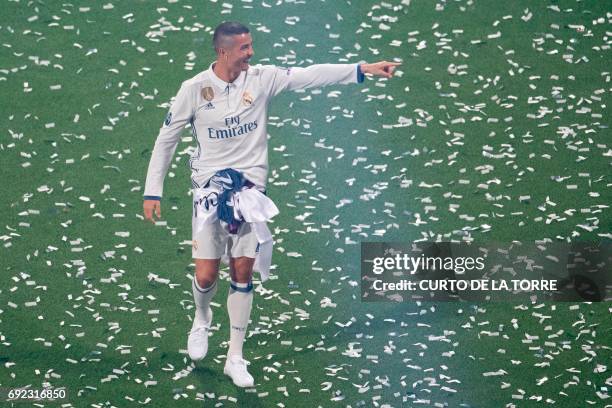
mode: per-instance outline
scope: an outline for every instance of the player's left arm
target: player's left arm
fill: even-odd
[[[336,84],[346,84],[363,82],[365,75],[382,76],[389,78],[393,76],[394,69],[399,63],[383,61],[375,63],[351,64],[318,64],[305,67],[294,67],[284,68],[272,66],[264,66],[263,77],[266,84],[265,89],[269,89],[269,95],[274,96],[285,90],[290,91],[300,89],[305,89]]]

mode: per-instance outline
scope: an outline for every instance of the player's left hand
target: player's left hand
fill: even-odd
[[[379,76],[388,78],[392,78],[394,70],[396,66],[401,65],[401,63],[395,62],[381,61],[376,63],[366,63],[360,65],[361,71],[365,74],[370,74],[375,76]]]

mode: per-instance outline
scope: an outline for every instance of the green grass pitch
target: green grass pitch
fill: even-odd
[[[367,303],[360,300],[359,243],[376,241],[447,240],[501,241],[550,239],[559,242],[611,240],[610,191],[610,3],[604,1],[366,0],[138,1],[6,0],[0,18],[0,159],[2,164],[0,306],[0,387],[66,387],[67,399],[37,402],[35,406],[88,407],[184,406],[315,407],[425,406],[438,407],[610,407],[612,341],[610,303],[497,302],[481,303]],[[270,226],[275,236],[273,280],[258,283],[244,352],[257,386],[238,390],[222,373],[229,329],[225,308],[228,272],[214,301],[215,320],[207,360],[193,365],[185,351],[192,316],[189,175],[186,164],[194,143],[187,128],[166,179],[162,213],[165,225],[146,224],[140,216],[145,174],[154,141],[170,101],[182,83],[212,63],[211,30],[223,20],[238,20],[252,27],[256,63],[291,66],[382,60],[402,61],[395,78],[280,95],[269,110],[269,195],[282,211]]]

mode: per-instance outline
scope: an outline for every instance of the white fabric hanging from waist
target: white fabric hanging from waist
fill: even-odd
[[[250,223],[259,244],[259,251],[256,255],[254,270],[260,273],[261,281],[265,282],[269,277],[273,247],[273,237],[266,223],[280,212],[272,200],[255,188],[244,188],[233,194],[229,204],[233,209],[235,219]],[[218,199],[222,191],[211,186],[204,188],[194,189],[194,229],[197,234],[207,225],[219,221],[217,211]],[[226,253],[222,260],[226,264],[229,260],[229,254]]]

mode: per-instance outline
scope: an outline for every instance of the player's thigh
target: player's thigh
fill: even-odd
[[[202,287],[206,287],[213,283],[218,277],[220,260],[226,249],[228,238],[227,232],[222,229],[218,221],[215,223],[205,225],[198,232],[194,226],[192,233],[192,237],[193,241],[192,252],[196,267],[195,273],[198,284]]]
[[[192,231],[192,257],[195,259],[220,259],[225,252],[228,240],[228,233],[223,229],[218,221],[217,222],[203,225],[200,230],[196,230],[195,222]]]
[[[253,268],[256,256],[259,249],[259,244],[255,232],[248,223],[243,223],[236,234],[231,236],[228,244],[230,255],[230,276],[235,282],[248,283],[252,278]]]
[[[228,245],[230,257],[235,258],[247,257],[250,258],[255,258],[259,250],[259,244],[254,230],[249,223],[244,222],[240,226],[236,234],[231,234]]]

